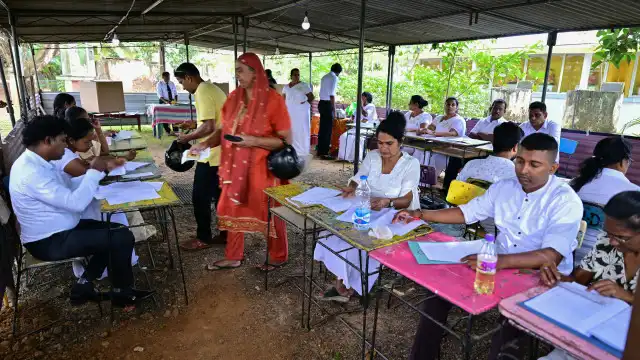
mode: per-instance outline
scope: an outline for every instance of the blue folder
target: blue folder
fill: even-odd
[[[418,264],[424,265],[429,264],[454,264],[453,262],[430,260],[424,253],[421,249],[418,242],[412,241],[408,241],[408,245]]]

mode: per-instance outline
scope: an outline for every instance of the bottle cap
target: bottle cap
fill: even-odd
[[[365,175],[361,175],[360,178],[360,180],[367,180],[368,177]]]
[[[486,234],[485,236],[485,240],[488,242],[494,242],[495,240],[495,236],[492,234]]]

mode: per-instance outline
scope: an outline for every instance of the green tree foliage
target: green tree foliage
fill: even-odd
[[[621,62],[626,61],[628,64],[636,59],[636,54],[640,49],[640,28],[620,28],[622,29],[605,30],[601,30],[597,32],[599,44],[594,55],[595,60],[592,64],[592,69],[595,69],[603,63],[611,62],[618,69]]]

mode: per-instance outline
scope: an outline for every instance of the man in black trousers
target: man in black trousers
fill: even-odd
[[[333,121],[335,118],[335,99],[339,75],[342,71],[341,64],[335,63],[331,68],[329,73],[322,77],[320,87],[320,100],[318,105],[318,109],[320,113],[320,121],[317,151],[317,155],[325,159],[331,159],[329,152],[332,133]]]

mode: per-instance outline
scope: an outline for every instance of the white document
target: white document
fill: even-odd
[[[146,184],[148,184],[152,186],[156,191],[160,191],[164,183],[162,182],[146,182]]]
[[[370,226],[373,227],[379,225],[389,225],[390,221],[387,222],[383,221],[377,221],[385,216],[391,209],[387,208],[379,211],[372,210],[370,218]],[[336,218],[337,220],[345,222],[352,222],[353,218],[353,215],[355,211],[355,207],[352,207]]]
[[[443,242],[420,242],[419,244],[420,248],[430,260],[453,263],[461,263],[461,259],[466,256],[479,253],[480,250],[483,244],[483,240],[476,240],[474,241],[465,241]]]
[[[124,165],[124,167],[127,172],[134,171],[139,168],[149,165],[149,163],[145,162],[141,162],[129,161],[131,162],[126,162]]]
[[[109,171],[108,175],[111,176],[121,176],[126,174],[126,170],[125,166],[119,166]]]
[[[125,130],[120,130],[116,135],[114,139],[116,141],[126,140],[131,139],[133,134],[131,131]]]
[[[108,146],[111,146],[112,144],[113,139],[112,138],[111,136],[108,136],[105,138]]]
[[[161,198],[157,191],[157,185],[153,183],[134,181],[131,182],[119,182],[99,187],[98,191],[94,197],[97,199],[106,199],[110,205],[115,205],[130,202]]]
[[[407,224],[400,223],[392,224],[387,225],[394,235],[395,236],[403,236],[412,231],[418,227],[424,224],[426,224],[424,221],[420,220],[415,220]]]
[[[588,292],[586,287],[576,283],[560,283],[559,285],[544,293],[525,302],[527,307],[565,326],[586,336],[590,336],[590,332],[609,320],[625,309],[629,308],[628,304],[618,299],[601,296],[596,291]]]
[[[294,202],[297,202],[305,206],[321,204],[323,200],[331,197],[335,197],[340,194],[341,194],[341,190],[319,187],[314,187],[296,196],[290,198],[290,200],[294,201],[292,204],[297,204]]]
[[[152,173],[154,172],[142,172],[142,173],[122,175],[122,178],[129,179],[139,178],[151,176],[155,175]]]
[[[356,197],[345,198],[339,195],[337,196],[330,197],[321,201],[320,204],[330,209],[335,212],[342,212],[347,210],[356,205]]]
[[[589,331],[592,336],[615,349],[623,351],[626,344],[627,336],[631,319],[632,308],[628,307],[606,321],[593,328]]]
[[[141,201],[146,200],[150,200],[160,198],[160,195],[152,188],[144,191],[127,191],[112,195],[107,198],[107,202],[111,205],[116,205],[131,202]]]
[[[210,148],[206,148],[198,154],[192,154],[189,149],[184,151],[181,159],[181,163],[183,163],[183,164],[188,161],[204,161],[208,159],[209,158],[211,149]]]

